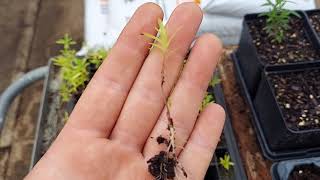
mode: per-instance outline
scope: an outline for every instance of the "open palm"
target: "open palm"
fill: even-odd
[[[203,179],[222,131],[224,119],[224,110],[216,104],[211,104],[198,116],[199,108],[222,50],[221,44],[215,36],[208,34],[203,35],[196,40],[182,73],[180,71],[187,53],[201,22],[202,16],[200,8],[195,3],[185,3],[177,7],[167,24],[169,35],[178,32],[174,37],[170,46],[172,52],[165,61],[165,76],[164,93],[161,89],[161,72],[163,60],[160,50],[154,49],[149,52],[151,40],[140,35],[145,32],[156,35],[157,20],[162,18],[163,14],[160,8],[156,4],[148,3],[138,9],[123,31],[109,55],[90,82],[71,115],[69,120],[51,147],[26,178],[43,180],[58,179],[92,180],[119,179],[155,179],[148,171],[147,161],[166,147],[157,143],[154,137],[167,136],[167,121],[163,98],[170,96],[171,105],[170,111],[174,120],[178,160],[188,174],[187,179]],[[178,179],[185,178],[177,167],[176,174]]]

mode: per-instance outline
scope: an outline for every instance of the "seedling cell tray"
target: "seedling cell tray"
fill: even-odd
[[[264,131],[263,125],[262,125],[258,115],[256,107],[254,105],[254,96],[249,92],[249,88],[245,80],[243,73],[245,70],[241,68],[239,60],[235,54],[232,54],[231,57],[233,61],[235,68],[236,77],[242,94],[251,112],[251,116],[252,123],[256,132],[258,141],[260,145],[263,155],[267,158],[274,161],[275,161],[298,158],[304,158],[311,157],[320,156],[320,147],[316,147],[299,149],[281,149],[275,150],[271,148]],[[277,127],[278,128],[275,124],[272,128],[273,132]]]
[[[226,119],[224,128],[222,136],[220,141],[217,147],[214,155],[206,174],[205,180],[219,179],[228,180],[246,180],[247,178],[245,172],[239,152],[232,127],[229,114],[228,114],[226,105],[222,89],[221,84],[217,84],[213,89],[209,88],[208,93],[214,94],[216,103],[222,106],[226,111]],[[219,163],[219,159],[225,157],[223,156],[227,154],[231,156],[231,161],[235,164],[228,171],[223,168]]]
[[[294,169],[300,166],[313,166],[318,169],[317,172],[319,172],[320,166],[320,159],[319,157],[317,158],[312,158],[300,159],[292,160],[282,161],[278,163],[273,164],[271,168],[272,179],[275,180],[288,180],[291,174]],[[299,174],[301,174],[302,175],[304,173],[303,170],[300,170]],[[313,178],[308,175],[308,179],[309,178],[313,180],[317,180]],[[299,169],[295,169],[298,170],[299,172]]]

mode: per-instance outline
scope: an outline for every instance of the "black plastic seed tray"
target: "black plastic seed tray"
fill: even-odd
[[[292,128],[287,124],[283,110],[281,109],[281,105],[277,102],[276,97],[275,91],[272,83],[269,78],[274,75],[281,76],[290,75],[296,77],[300,74],[301,75],[306,72],[313,71],[317,71],[318,73],[319,67],[315,67],[313,68],[307,68],[296,70],[268,71],[266,68],[266,71],[262,73],[262,78],[254,100],[254,105],[260,122],[262,126],[263,132],[267,138],[268,144],[271,149],[275,151],[287,150],[288,151],[295,151],[300,149],[311,148],[316,148],[320,147],[320,129],[299,130]],[[298,83],[303,83],[302,80],[299,79]],[[297,98],[296,96],[293,98]]]
[[[248,87],[246,83],[244,78],[243,73],[244,70],[240,67],[239,62],[235,54],[232,54],[231,56],[234,63],[235,68],[235,72],[241,92],[251,112],[251,117],[252,123],[255,129],[260,146],[264,156],[271,160],[275,161],[291,159],[298,158],[304,158],[311,157],[320,156],[320,147],[307,148],[301,149],[294,149],[276,150],[272,149],[269,144],[266,137],[261,123],[258,115],[256,107],[254,105],[253,101],[254,101],[252,96],[248,90]],[[271,130],[275,128],[277,128],[276,124]],[[268,107],[271,108],[275,108],[273,107]]]
[[[217,147],[213,158],[207,171],[206,175],[205,180],[246,180],[247,178],[242,162],[238,149],[238,148],[233,131],[229,115],[228,114],[221,85],[219,84],[212,89],[209,89],[209,93],[214,94],[216,103],[224,107],[226,111],[226,120],[222,136],[220,141]],[[224,157],[224,155],[230,155],[231,160],[234,164],[234,166],[228,170],[224,169],[219,163],[219,159]]]
[[[311,25],[312,29],[314,32],[314,34],[316,34],[317,41],[320,42],[320,29],[315,29],[313,25],[312,20],[310,18],[311,15],[316,15],[314,14],[319,15],[320,15],[320,9],[315,9],[313,10],[309,10],[305,12],[307,14],[309,23]]]
[[[314,165],[320,168],[320,158],[318,157],[316,158],[308,158],[304,159],[290,160],[284,161],[277,163],[273,164],[271,168],[272,179],[275,180],[286,180],[289,178],[290,174],[295,167],[303,165]],[[315,179],[309,179],[312,180],[317,180]]]
[[[248,23],[263,17],[259,17],[259,14],[247,14],[244,18],[242,31],[238,50],[235,52],[239,60],[239,65],[242,70],[244,80],[249,88],[248,87],[249,94],[252,98],[254,96],[259,84],[261,77],[261,73],[266,66],[274,67],[272,68],[277,69],[282,69],[283,67],[290,68],[294,68],[307,65],[312,66],[317,63],[318,65],[320,62],[318,59],[311,61],[301,59],[301,62],[292,63],[277,65],[271,65],[264,62],[260,59],[256,46],[253,43],[253,39],[250,33],[249,27]],[[303,22],[303,27],[305,34],[307,38],[310,42],[315,50],[320,54],[320,41],[318,41],[316,35],[309,22],[307,16],[304,11],[295,11],[300,15]]]

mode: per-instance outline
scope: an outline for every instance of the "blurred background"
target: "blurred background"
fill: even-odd
[[[79,50],[84,39],[84,0],[0,0],[0,34],[1,38],[0,47],[0,94],[9,85],[26,72],[33,69],[47,64],[49,58],[56,55],[59,50],[54,41],[60,38],[66,33],[70,34],[74,40],[78,42]],[[6,122],[0,136],[0,180],[11,180],[22,179],[27,173],[29,169],[35,129],[42,92],[43,81],[39,81],[26,89],[14,100],[7,115]],[[318,8],[320,4],[320,0],[314,0]]]

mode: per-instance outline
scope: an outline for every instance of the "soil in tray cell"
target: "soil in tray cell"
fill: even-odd
[[[318,35],[319,37],[320,35],[320,12],[313,12],[315,13],[311,13],[309,16],[309,18],[313,28],[314,28]]]
[[[316,129],[320,127],[320,70],[312,70],[296,72],[289,73],[273,74],[268,77],[274,89],[275,94],[276,98],[285,120],[288,127],[293,130],[299,130]]]
[[[313,164],[306,164],[308,165],[303,165],[295,167],[291,173],[290,174],[288,180],[320,180],[320,168]]]
[[[264,28],[266,27],[266,22],[265,18],[260,18],[256,20],[251,21],[248,23],[250,32],[254,43],[258,52],[258,55],[261,60],[267,64],[276,65],[306,61],[313,61],[319,59],[319,55],[316,51],[307,37],[306,31],[303,27],[303,22],[302,18],[294,17],[289,21],[290,28],[285,33],[285,39],[280,43],[273,41],[273,38],[268,36],[268,34]]]

